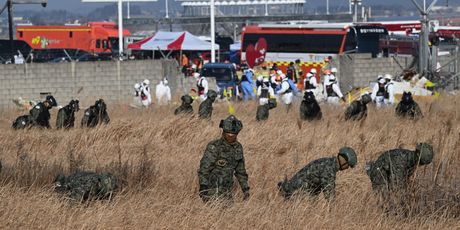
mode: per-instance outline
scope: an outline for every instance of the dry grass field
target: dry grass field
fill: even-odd
[[[230,207],[223,207],[218,204],[203,204],[197,195],[198,189],[197,169],[207,142],[220,137],[219,121],[228,115],[225,103],[217,103],[211,121],[203,121],[193,117],[177,117],[173,115],[174,107],[153,107],[148,110],[137,110],[122,106],[109,105],[110,124],[93,129],[76,128],[68,131],[42,130],[14,131],[10,126],[15,117],[24,113],[17,111],[0,111],[0,157],[4,166],[0,176],[0,229],[109,229],[113,228],[130,229],[460,229],[460,96],[443,96],[438,101],[419,103],[426,117],[416,122],[396,119],[393,109],[377,110],[371,106],[367,120],[360,122],[344,122],[343,117],[344,107],[335,108],[323,106],[323,120],[318,122],[298,122],[298,105],[288,114],[282,105],[272,111],[268,121],[259,124],[255,119],[255,102],[235,104],[236,116],[243,121],[244,127],[238,138],[243,145],[251,190],[251,198],[244,202],[239,187],[235,187],[235,203]],[[380,207],[364,169],[366,161],[376,159],[381,151],[400,147],[414,149],[418,141],[432,142],[436,154],[432,164],[418,169],[413,179],[413,191],[408,202],[411,207],[403,214],[390,214]],[[339,148],[345,145],[353,147],[358,152],[358,166],[352,169],[339,172],[337,176],[337,199],[330,204],[322,198],[316,200],[300,197],[286,201],[278,194],[276,184],[286,176],[290,177],[307,163],[317,158],[335,155]],[[111,202],[101,201],[78,205],[70,202],[57,194],[53,193],[52,182],[59,172],[69,173],[78,170],[111,171],[122,181],[121,190]],[[52,111],[52,123],[54,127],[56,111]],[[78,124],[84,111],[80,111],[77,116]],[[198,107],[195,103],[195,113]]]

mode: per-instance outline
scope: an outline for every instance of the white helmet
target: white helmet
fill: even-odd
[[[257,78],[257,81],[262,81],[263,80],[263,76],[261,75],[260,74]]]
[[[286,75],[284,74],[280,74],[281,79],[285,79],[286,77]]]
[[[378,83],[383,84],[386,82],[385,79],[381,78],[382,79],[379,79]]]
[[[313,67],[310,71],[310,73],[316,74],[317,72],[318,71],[314,68]]]
[[[388,80],[393,80],[393,76],[390,74],[386,74],[385,73],[384,78]]]
[[[378,75],[377,80],[383,79],[383,75]]]
[[[331,72],[333,73],[337,73],[337,68],[333,67],[332,69],[331,67]]]
[[[197,68],[196,64],[192,64],[192,69],[196,69]]]
[[[146,78],[143,82],[143,84],[148,85],[150,84],[150,81],[147,79]]]
[[[329,81],[333,81],[332,82],[336,80],[336,77],[334,75],[330,75],[329,80]]]
[[[140,88],[140,85],[141,84],[137,83],[134,85],[134,89],[137,90]]]
[[[313,76],[313,74],[309,72],[309,73],[306,74],[306,77],[309,78]]]
[[[193,72],[193,77],[196,78],[200,77],[200,73],[196,72],[194,74]]]
[[[282,75],[284,73],[280,70],[276,70],[278,71],[276,72],[278,75]]]
[[[166,78],[163,79],[163,84],[166,85],[168,85],[168,79]]]

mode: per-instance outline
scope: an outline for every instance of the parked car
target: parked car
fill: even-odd
[[[228,92],[232,92],[231,98],[234,99],[238,92],[237,87],[238,83],[238,79],[235,67],[233,64],[223,63],[209,63],[205,64],[201,70],[200,75],[206,77],[211,78],[215,78],[217,84],[218,90],[221,100],[224,96],[224,91]]]

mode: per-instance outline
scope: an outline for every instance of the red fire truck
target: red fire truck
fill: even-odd
[[[118,26],[113,22],[91,22],[86,25],[65,25],[61,26],[57,25],[38,26],[32,25],[18,25],[16,34],[17,40],[22,40],[29,44],[34,50],[53,49],[67,49],[84,51],[90,53],[110,53],[118,50]],[[129,30],[123,29],[123,36],[129,36],[130,34]]]

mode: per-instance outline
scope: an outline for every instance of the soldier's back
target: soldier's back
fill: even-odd
[[[377,160],[369,165],[368,174],[370,178],[373,186],[389,185],[390,187],[399,183],[405,183],[409,176],[413,173],[416,163],[414,158],[415,154],[413,151],[404,149],[393,149],[385,152],[380,155]]]
[[[199,117],[202,118],[210,118],[212,115],[212,109],[213,111],[212,102],[208,99],[206,99],[200,104],[199,109]]]

